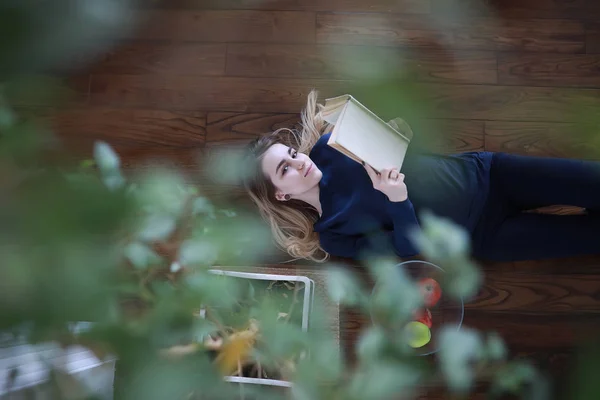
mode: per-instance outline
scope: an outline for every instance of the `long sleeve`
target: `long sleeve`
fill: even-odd
[[[324,250],[333,255],[342,257],[355,258],[362,258],[374,253],[379,255],[392,252],[401,257],[409,257],[417,255],[419,253],[412,243],[408,235],[409,230],[419,226],[419,224],[412,204],[409,199],[403,202],[388,202],[387,206],[392,217],[393,223],[393,231],[387,231],[380,230],[371,234],[355,235],[347,235],[325,231],[320,233],[320,242]]]
[[[418,251],[413,244],[411,239],[409,237],[409,232],[414,229],[419,227],[419,223],[411,200],[408,198],[402,202],[388,202],[387,205],[393,221],[393,243],[397,254],[402,257],[407,257],[417,255]]]

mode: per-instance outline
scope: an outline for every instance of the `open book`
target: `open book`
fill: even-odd
[[[393,120],[388,124],[349,94],[337,97],[326,99],[322,111],[323,119],[334,126],[329,140],[328,145],[341,152],[359,163],[365,162],[378,171],[391,167],[401,168],[409,145],[413,135],[411,130],[407,123],[400,119]]]

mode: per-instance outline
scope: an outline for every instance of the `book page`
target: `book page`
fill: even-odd
[[[364,109],[354,102],[350,101],[344,114],[337,122],[337,133],[335,142],[366,162],[379,171],[391,167],[401,168],[409,142],[381,120]]]
[[[323,119],[334,126],[345,106],[348,102],[350,97],[349,95],[343,95],[335,98],[327,99],[322,112]]]
[[[338,120],[345,109],[345,104],[343,104],[331,111],[327,114],[323,114],[323,119],[327,122],[335,126]]]

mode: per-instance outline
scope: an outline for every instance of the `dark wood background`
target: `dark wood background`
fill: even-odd
[[[423,115],[410,114],[410,104],[393,103],[394,95],[387,98],[382,114],[405,117],[435,149],[446,152],[484,149],[540,156],[596,158],[600,155],[600,135],[596,135],[600,101],[600,2],[591,0],[171,0],[140,8],[140,24],[134,33],[121,38],[117,46],[71,76],[69,80],[77,95],[67,109],[49,115],[64,143],[76,155],[90,155],[93,141],[101,138],[112,144],[123,158],[126,169],[137,169],[157,158],[184,170],[193,180],[200,176],[206,158],[223,145],[243,142],[281,126],[294,126],[310,88],[318,88],[324,97],[342,94],[358,85],[376,94],[405,87],[417,95],[429,111]],[[466,306],[465,324],[485,330],[496,330],[507,340],[512,354],[528,358],[553,377],[557,396],[565,399],[576,358],[574,349],[581,339],[600,335],[600,257],[546,262],[483,264],[486,280],[480,295]],[[343,342],[349,353],[359,331],[369,321],[349,309],[342,317]],[[391,80],[382,83],[371,75],[378,70]],[[442,394],[431,393],[428,398],[445,398]],[[49,109],[51,105],[40,105],[39,111]]]

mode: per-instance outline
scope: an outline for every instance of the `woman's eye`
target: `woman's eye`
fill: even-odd
[[[289,167],[290,166],[284,166],[284,168],[282,170],[282,175],[284,175],[287,171]]]

